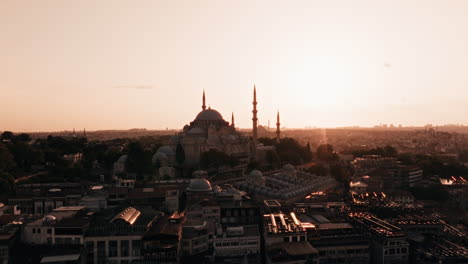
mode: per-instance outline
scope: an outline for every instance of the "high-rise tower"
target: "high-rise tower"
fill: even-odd
[[[257,114],[257,106],[256,91],[256,87],[254,83],[253,102],[253,112],[252,110],[253,116],[252,120],[253,122],[253,129],[252,127],[253,135],[253,154],[254,160],[256,156],[257,142],[257,125],[258,121]]]
[[[276,143],[279,144],[280,142],[280,117],[279,110],[277,113],[277,119],[276,128],[277,126],[276,135]]]
[[[234,117],[234,113],[232,112],[231,122],[231,126],[234,127],[235,127]]]
[[[205,92],[203,89],[202,103],[202,109],[205,110],[206,108],[205,96]]]

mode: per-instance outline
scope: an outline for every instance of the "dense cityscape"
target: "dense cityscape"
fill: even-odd
[[[233,113],[230,122],[225,121],[219,112],[206,105],[205,92],[202,97],[202,109],[192,121],[179,130],[161,131],[132,130],[126,131],[72,131],[56,133],[16,133],[5,131],[1,132],[0,155],[1,192],[0,217],[0,263],[366,263],[468,263],[468,136],[462,132],[447,132],[442,128],[431,126],[408,128],[394,127],[282,130],[279,111],[275,128],[258,126],[256,89],[253,93],[252,129],[237,129]]]
[[[0,264],[443,264],[468,264],[468,0],[137,0],[0,0]]]

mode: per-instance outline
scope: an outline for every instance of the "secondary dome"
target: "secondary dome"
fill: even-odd
[[[212,191],[212,187],[210,182],[208,180],[204,179],[192,179],[188,188],[187,189],[188,191],[193,192],[207,192]]]
[[[120,157],[117,161],[117,163],[125,163],[128,158],[128,155],[124,155],[120,156]]]
[[[251,171],[248,176],[246,180],[250,183],[256,185],[261,186],[265,186],[266,180],[266,179],[262,174],[260,171],[255,169],[256,170]]]
[[[173,149],[172,151],[171,147],[167,146],[163,146],[159,148],[156,153],[162,153],[166,155],[170,155],[174,154]]]
[[[221,114],[217,111],[213,109],[209,108],[200,112],[196,117],[195,120],[198,121],[207,121],[220,120],[224,120]]]
[[[251,177],[263,177],[262,173],[258,170],[254,169],[256,170],[251,171],[249,175]]]
[[[295,170],[294,166],[290,164],[286,164],[283,168],[284,170],[291,171],[295,171]]]
[[[157,153],[153,155],[152,159],[152,163],[155,164],[159,159],[159,162],[166,162],[167,164],[168,159],[167,155],[161,152],[157,152]]]

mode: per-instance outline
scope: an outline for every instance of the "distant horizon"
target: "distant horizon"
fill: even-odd
[[[437,124],[415,125],[404,126],[400,127],[397,125],[393,124],[393,127],[390,126],[392,124],[387,124],[388,126],[384,127],[379,125],[369,126],[348,126],[326,127],[281,127],[281,129],[288,130],[304,130],[327,129],[351,129],[355,128],[357,129],[361,128],[366,129],[393,129],[397,130],[400,129],[423,128],[430,126],[432,128],[460,127],[461,128],[468,127],[468,125],[462,124]],[[113,128],[105,129],[98,129],[94,130],[85,128],[87,133],[99,132],[114,131],[133,131],[131,130],[140,131],[181,131],[183,128],[169,128],[165,129],[149,128],[145,128],[111,129]],[[73,133],[75,131],[72,129],[56,130],[43,130],[19,131],[4,129],[6,130],[0,130],[1,133],[7,131],[15,133],[60,133],[62,132]],[[237,127],[236,125],[236,129],[241,130],[250,130],[253,128],[245,127]],[[83,134],[83,129],[75,129],[76,134]],[[272,134],[276,128],[276,127],[269,126]],[[268,126],[258,125],[264,127]]]

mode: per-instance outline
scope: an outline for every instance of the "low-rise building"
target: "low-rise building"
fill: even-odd
[[[343,263],[369,263],[370,258],[369,247],[369,240],[365,235],[354,228],[348,223],[324,223],[320,224],[316,224],[315,228],[309,229],[309,242],[317,249],[318,253],[316,260],[316,262],[320,264]]]
[[[216,235],[214,238],[214,253],[215,257],[236,257],[253,254],[260,254],[260,233],[257,225],[244,225],[246,226],[228,227],[224,227],[226,228],[219,227]]]
[[[408,263],[409,257],[409,245],[406,240],[406,236],[402,229],[383,220],[376,217],[369,213],[364,213],[359,212],[355,213],[349,213],[349,218],[356,226],[358,228],[367,234],[370,238],[370,257],[371,263],[376,263],[380,264],[389,263]]]
[[[110,209],[97,213],[92,224],[86,233],[85,241],[86,257],[88,263],[103,263],[107,261],[119,263],[125,262],[128,263],[142,259],[143,237],[149,231],[153,224],[163,213],[147,207],[127,207],[122,209]]]
[[[188,220],[183,224],[181,246],[181,253],[182,257],[185,257],[194,255],[198,255],[202,253],[206,253],[208,250],[212,249],[213,235],[214,234],[209,231],[213,229],[209,227],[209,223],[207,221],[193,220]]]

